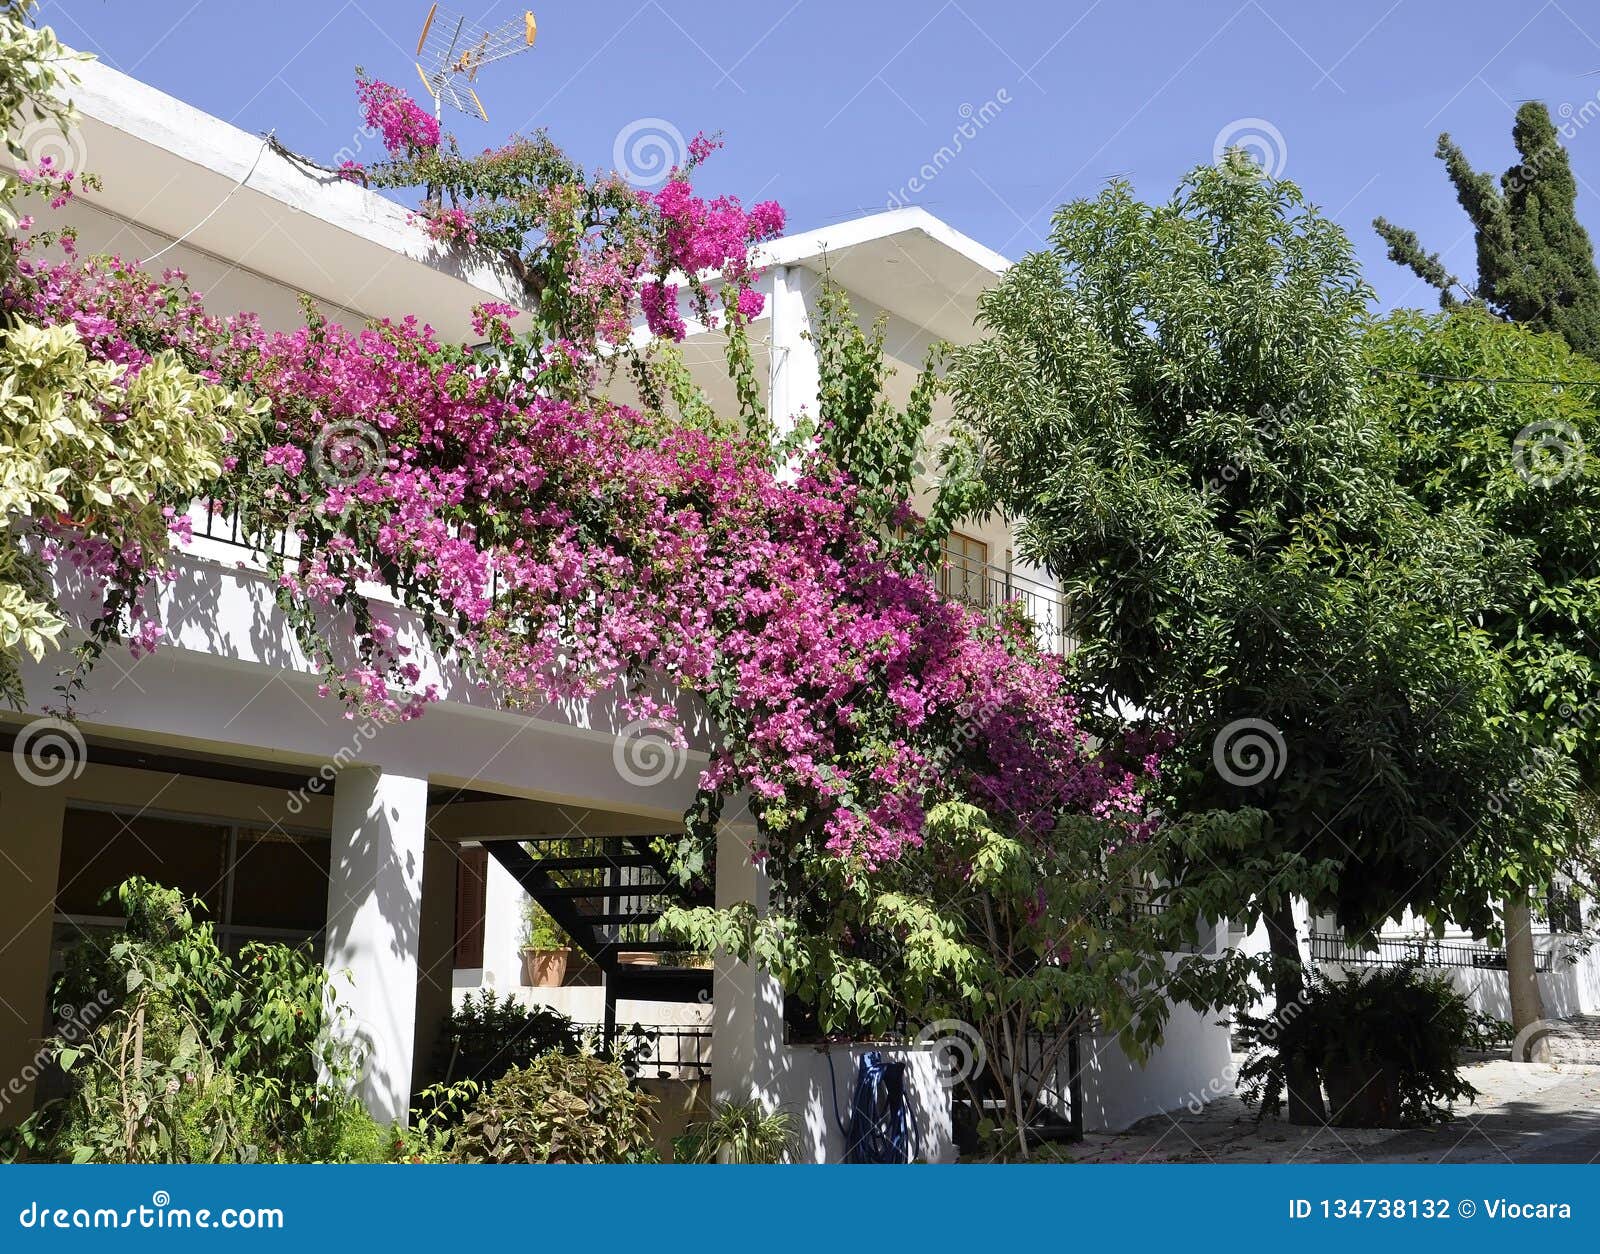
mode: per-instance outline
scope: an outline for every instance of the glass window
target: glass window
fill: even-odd
[[[224,825],[71,808],[65,814],[56,911],[70,916],[121,916],[116,903],[102,904],[102,896],[136,874],[202,900],[210,921],[221,922],[225,895],[229,828]]]
[[[229,924],[236,928],[290,930],[308,936],[322,930],[326,916],[331,840],[323,837],[241,829],[238,834]]]
[[[988,547],[985,542],[958,532],[951,532],[945,541],[940,577],[940,589],[945,595],[979,608],[986,608],[991,604],[988,563]]]
[[[120,922],[120,907],[101,898],[134,874],[201,900],[203,919],[217,926],[219,942],[230,952],[251,939],[317,944],[325,926],[331,846],[328,836],[256,829],[223,823],[84,809],[68,809],[63,825],[63,848],[57,894],[58,948],[66,946],[97,919]]]

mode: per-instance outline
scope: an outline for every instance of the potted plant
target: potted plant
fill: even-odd
[[[522,950],[523,984],[534,987],[560,987],[564,982],[572,951],[571,938],[535,900],[527,903],[524,921],[524,938]]]

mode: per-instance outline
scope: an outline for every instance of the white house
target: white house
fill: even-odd
[[[675,966],[649,928],[661,881],[647,838],[678,829],[705,754],[693,749],[669,770],[630,769],[626,723],[607,699],[526,713],[504,711],[437,661],[413,623],[410,642],[443,695],[420,720],[383,726],[353,722],[316,694],[317,678],[276,608],[265,574],[223,520],[206,520],[158,596],[165,643],[139,662],[124,652],[102,660],[72,728],[41,717],[41,708],[0,717],[0,1035],[0,1076],[17,1078],[0,1117],[12,1122],[30,1107],[27,1078],[46,1027],[49,975],[65,946],[85,930],[108,925],[100,894],[135,871],[202,897],[228,945],[259,936],[315,943],[330,971],[351,973],[343,990],[371,1057],[363,1094],[376,1115],[402,1118],[451,995],[482,987],[558,1003],[581,1019],[675,1024],[680,1055],[663,1061],[680,1081],[708,1066],[714,1092],[791,1105],[802,1114],[809,1158],[838,1154],[826,1073],[831,1062],[846,1082],[855,1054],[790,1047],[774,982],[724,958],[711,971]],[[447,338],[468,339],[473,305],[517,298],[498,273],[439,252],[397,203],[290,162],[257,138],[104,66],[88,64],[74,96],[84,116],[73,163],[100,173],[105,187],[68,208],[85,252],[114,251],[158,269],[181,266],[213,311],[256,310],[269,328],[297,325],[301,292],[338,322],[417,314]],[[971,337],[975,300],[1005,261],[919,209],[902,209],[774,241],[764,259],[767,307],[755,330],[774,414],[794,414],[816,404],[817,365],[806,331],[825,266],[866,319],[887,315],[889,348],[907,388],[931,341]],[[1209,1092],[1228,1059],[1226,1035],[1205,1017],[1179,1013],[1169,1044],[1147,1070],[1134,1069],[1111,1047],[1092,1055],[1087,1126],[1118,1126]],[[1023,595],[1052,648],[1064,646],[1058,596],[1041,574],[1017,561],[1005,521],[986,518],[952,535],[945,590],[985,605]],[[529,887],[586,949],[595,973],[588,985],[544,990],[525,986],[519,949]],[[926,1051],[913,1057],[916,1100],[931,1155],[951,1154],[949,1106]],[[745,854],[748,831],[730,822],[719,845],[716,898],[759,901],[763,886]],[[604,890],[560,890],[540,847],[609,875]],[[701,331],[684,346],[711,387],[721,374],[715,335]],[[43,706],[54,681],[53,658],[26,673],[30,698]]]

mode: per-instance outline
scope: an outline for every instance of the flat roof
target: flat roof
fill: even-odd
[[[88,205],[251,270],[263,277],[367,317],[419,317],[447,340],[471,340],[471,307],[487,299],[521,304],[521,288],[504,268],[433,243],[418,227],[407,207],[362,186],[297,164],[256,136],[95,60],[75,67],[80,83],[66,91],[79,110],[84,165],[103,179],[103,190],[82,197]],[[959,341],[971,338],[977,297],[1008,266],[1008,260],[914,205],[778,238],[758,250],[757,265],[828,270],[844,287],[942,338]]]
[[[471,339],[471,307],[488,299],[518,303],[519,291],[508,272],[480,260],[464,258],[429,239],[401,205],[365,187],[296,164],[253,135],[95,60],[74,67],[80,83],[65,90],[81,114],[75,146],[81,148],[85,168],[101,177],[103,188],[82,198],[96,208],[249,269],[266,278],[370,317],[402,318],[413,313],[447,339]]]

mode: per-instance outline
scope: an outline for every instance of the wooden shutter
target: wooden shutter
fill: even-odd
[[[455,968],[479,968],[483,966],[488,852],[483,846],[459,848],[457,858],[454,963]]]

